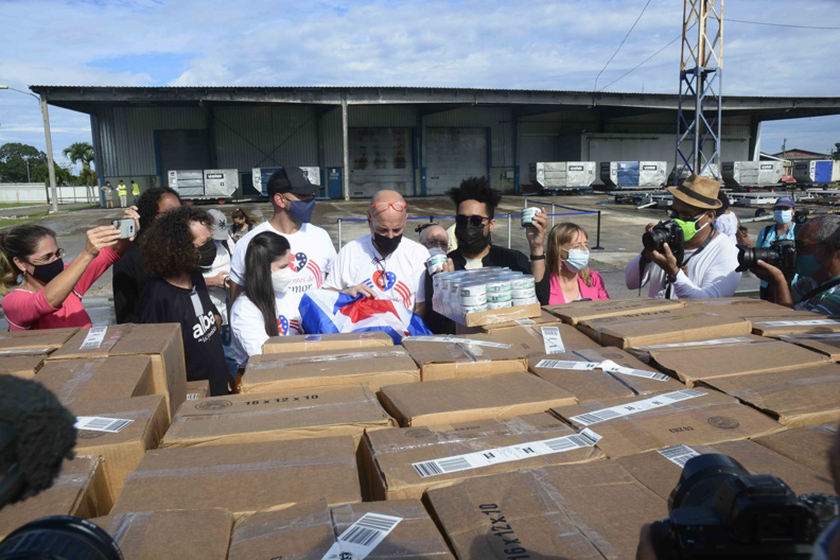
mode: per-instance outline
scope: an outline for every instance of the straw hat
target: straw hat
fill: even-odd
[[[721,201],[717,199],[720,188],[720,182],[714,179],[697,175],[693,172],[680,186],[674,187],[669,187],[668,190],[675,198],[693,207],[710,210],[719,209],[722,205]]]

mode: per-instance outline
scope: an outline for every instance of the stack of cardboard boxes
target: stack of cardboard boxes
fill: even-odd
[[[41,515],[63,513],[90,518],[114,536],[128,558],[457,558],[463,560],[525,558],[633,558],[641,524],[668,516],[667,499],[688,459],[703,453],[728,454],[752,472],[778,475],[798,493],[833,491],[826,458],[840,414],[840,322],[751,299],[669,301],[636,298],[517,310],[506,321],[503,309],[463,327],[457,335],[406,338],[400,346],[381,333],[276,337],[266,342],[263,355],[250,359],[239,395],[208,397],[206,383],[186,383],[180,332],[174,324],[0,335],[4,371],[38,380],[82,419],[76,459],[67,462],[53,490],[0,511],[0,534]]]

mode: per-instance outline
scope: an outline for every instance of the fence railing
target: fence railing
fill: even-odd
[[[0,183],[0,203],[7,204],[48,204],[51,200],[49,194],[49,187],[42,183]],[[57,186],[58,204],[81,203],[99,204],[99,187],[75,186]]]

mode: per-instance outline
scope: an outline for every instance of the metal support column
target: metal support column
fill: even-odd
[[[349,129],[348,106],[346,93],[342,95],[341,107],[342,119],[342,135],[343,141],[342,145],[343,157],[343,166],[344,172],[342,178],[342,187],[344,200],[349,202],[350,196],[350,177],[349,136]]]

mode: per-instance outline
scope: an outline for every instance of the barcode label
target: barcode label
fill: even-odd
[[[415,463],[411,464],[421,478],[425,478],[455,472],[484,467],[492,465],[520,460],[528,458],[595,446],[602,437],[589,429],[584,429],[580,433],[562,437],[519,444],[456,456]]]
[[[323,557],[323,560],[361,560],[365,558],[384,540],[404,518],[372,513],[366,513],[337,537],[337,541]]]
[[[802,326],[814,326],[825,325],[840,324],[840,321],[829,319],[822,319],[820,320],[799,320],[777,321],[760,322],[755,324],[758,326],[763,327]]]
[[[196,400],[199,398],[199,394],[197,393],[187,393],[186,398],[186,400]]]
[[[541,327],[541,331],[544,341],[545,353],[548,354],[565,353],[565,347],[561,337],[559,327],[553,326],[555,327]]]
[[[540,368],[575,370],[593,370],[599,368],[601,364],[597,362],[569,361],[567,360],[557,360],[543,359],[538,362],[535,367]]]
[[[601,367],[604,371],[637,377],[651,379],[665,382],[671,379],[670,377],[660,372],[656,372],[626,367],[618,364],[610,360],[606,360],[601,365]]]
[[[813,340],[833,340],[840,339],[840,333],[823,333],[819,334],[788,335],[778,336],[778,338],[786,341]]]
[[[92,327],[89,331],[82,344],[80,349],[99,349],[104,339],[108,327]]]
[[[701,454],[686,445],[678,445],[658,450],[657,452],[664,457],[682,468],[683,468],[688,460]]]
[[[755,340],[748,337],[732,337],[730,338],[723,338],[704,341],[699,341],[675,343],[653,345],[638,347],[647,350],[652,349],[660,349],[677,348],[718,345],[725,344],[754,342]]]
[[[134,421],[130,419],[119,419],[99,417],[95,417],[79,416],[76,421],[75,426],[77,430],[99,431],[100,432],[118,433]]]
[[[587,426],[601,422],[650,410],[661,407],[668,406],[673,403],[698,397],[708,394],[705,392],[693,389],[685,389],[683,390],[666,393],[650,398],[614,407],[607,408],[578,415],[570,418],[570,420],[579,424]]]
[[[479,340],[448,336],[422,336],[418,337],[412,337],[409,339],[413,342],[440,342],[458,344],[465,344],[475,346],[482,346],[494,348],[510,348],[514,345],[511,344],[480,340]]]

